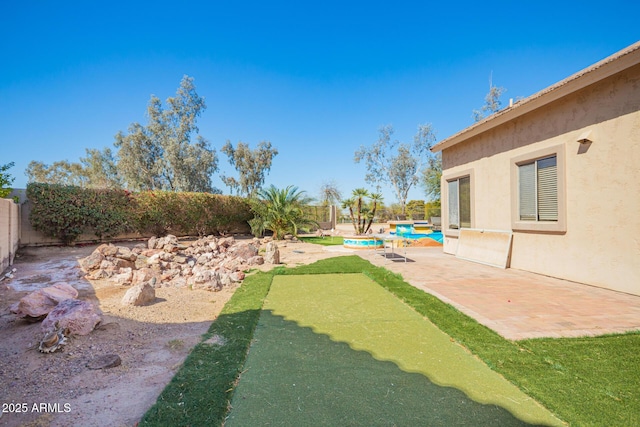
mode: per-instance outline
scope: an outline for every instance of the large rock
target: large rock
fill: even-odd
[[[85,258],[79,260],[80,267],[86,272],[89,272],[100,268],[101,263],[105,260],[105,256],[101,252],[96,249],[94,252]]]
[[[141,306],[147,305],[154,302],[156,297],[154,287],[155,283],[155,279],[152,279],[151,281],[139,284],[134,286],[126,292],[121,302],[122,305]]]
[[[263,256],[257,255],[247,260],[247,264],[250,265],[263,265],[265,262],[265,260]]]
[[[82,260],[83,268],[88,271],[87,279],[107,279],[118,285],[139,284],[147,282],[155,277],[157,281],[155,288],[166,286],[184,287],[190,286],[196,289],[219,290],[225,286],[238,281],[244,275],[231,273],[246,270],[248,266],[263,264],[265,259],[258,254],[259,238],[252,241],[236,241],[234,237],[219,237],[211,236],[203,237],[187,245],[180,243],[176,236],[169,235],[162,237],[152,237],[144,244],[137,245],[133,250],[123,247],[107,244],[99,246],[90,257]],[[276,264],[280,262],[277,247],[274,243],[273,250],[269,255],[269,262]]]
[[[77,298],[78,294],[77,290],[67,283],[60,283],[55,285],[37,290],[21,298],[19,302],[11,307],[12,312],[23,318],[29,318],[33,320],[40,320],[49,314],[61,301]]]
[[[264,258],[265,263],[272,264],[280,264],[280,253],[277,244],[272,241],[267,243]]]
[[[105,256],[106,257],[112,257],[116,255],[118,251],[118,247],[110,243],[108,244],[103,244],[97,247],[95,251],[93,252],[98,252]]]
[[[135,270],[133,272],[132,282],[135,286],[135,284],[139,284],[150,281],[151,280],[155,277],[155,274],[153,270],[149,268],[141,268],[143,269]]]
[[[247,260],[257,255],[258,254],[258,250],[253,244],[249,243],[244,243],[236,246],[234,253],[234,255],[245,260]]]
[[[90,333],[101,320],[101,316],[96,307],[92,303],[75,299],[66,299],[58,304],[47,316],[42,323],[41,327],[44,332],[48,332],[59,328],[66,331],[66,335],[86,335]]]
[[[131,262],[135,262],[137,258],[137,255],[130,250],[129,248],[125,247],[118,247],[116,254],[114,256],[119,259]]]
[[[128,285],[132,283],[133,277],[133,272],[132,268],[123,268],[121,269],[120,269],[118,274],[117,274],[112,277],[113,282],[114,282],[119,285]]]
[[[211,270],[202,270],[202,271],[195,273],[192,277],[188,279],[187,283],[191,286],[192,289],[201,289],[211,291],[220,291],[223,287],[219,273]]]

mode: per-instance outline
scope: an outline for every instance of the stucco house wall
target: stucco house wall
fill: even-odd
[[[456,177],[471,176],[471,228],[491,230],[511,230],[513,234],[510,262],[511,267],[629,293],[640,296],[640,43],[625,54],[580,73],[566,83],[533,96],[522,114],[507,111],[492,124],[490,118],[464,134],[459,134],[436,145],[442,147],[443,165],[442,194],[444,245],[445,252],[456,254],[459,231],[449,230],[447,182]],[[558,163],[559,220],[548,229],[536,229],[518,220],[517,199],[517,161],[534,159],[547,154],[556,154]],[[577,141],[585,138],[593,142],[582,144]],[[600,75],[606,67],[611,69]]]
[[[18,248],[20,236],[20,206],[9,199],[0,199],[0,274],[13,263]]]

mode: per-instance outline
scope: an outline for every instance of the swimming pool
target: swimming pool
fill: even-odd
[[[426,234],[420,233],[404,233],[399,236],[404,237],[408,239],[416,239],[414,240],[425,238],[430,238],[438,242],[439,243],[443,243],[443,237],[442,232],[437,231],[439,232],[434,232]]]
[[[426,233],[416,232],[417,231],[421,231],[426,228],[423,223],[408,222],[402,222],[398,221],[393,224],[391,229],[390,234],[399,236],[414,240],[425,238],[430,238],[441,244],[443,243],[443,236],[441,231],[438,231]]]

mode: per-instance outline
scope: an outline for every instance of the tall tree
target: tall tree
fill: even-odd
[[[368,172],[365,178],[366,182],[376,185],[387,184],[391,186],[402,209],[402,214],[405,214],[406,199],[410,190],[419,180],[419,172],[425,160],[425,156],[430,155],[429,150],[435,141],[435,132],[430,124],[418,125],[418,130],[414,138],[413,144],[407,144],[401,143],[397,140],[392,140],[394,129],[390,124],[379,129],[379,140],[370,147],[361,146],[355,153],[354,161],[358,163],[364,160]]]
[[[73,163],[67,160],[57,161],[50,165],[44,163],[39,161],[30,161],[25,172],[28,178],[28,182],[33,182],[83,187],[87,187],[87,177],[82,165],[79,163]]]
[[[221,176],[222,181],[229,187],[232,192],[235,191],[241,195],[252,197],[260,190],[271,167],[273,159],[278,153],[277,149],[273,148],[270,142],[266,141],[260,142],[255,150],[251,150],[248,144],[241,142],[234,148],[230,141],[228,141],[222,148],[222,152],[228,156],[230,164],[235,168],[239,175],[237,179],[233,177]]]
[[[500,96],[507,90],[503,87],[497,87],[492,84],[492,75],[490,75],[489,82],[489,91],[485,97],[485,102],[480,110],[473,110],[473,117],[475,122],[478,122],[482,120],[487,116],[492,114],[500,110],[501,106]]]
[[[94,188],[122,188],[122,180],[118,172],[117,162],[110,148],[106,148],[102,151],[95,149],[86,149],[87,157],[79,159],[83,168],[83,172],[87,179],[87,186]]]
[[[425,213],[425,200],[410,200],[407,204],[406,210],[408,215],[414,220],[423,220]]]
[[[342,195],[340,191],[336,182],[332,180],[323,183],[320,189],[320,200],[323,206],[328,206],[337,204],[342,199]]]
[[[4,198],[8,196],[13,189],[9,187],[13,182],[15,178],[10,175],[7,171],[14,166],[14,162],[10,162],[10,163],[0,166],[0,198]]]
[[[426,196],[432,201],[440,201],[441,195],[442,160],[441,153],[438,153],[430,157],[429,156],[428,165],[423,171],[422,176],[422,183]]]
[[[118,151],[118,168],[127,187],[133,190],[151,190],[156,189],[174,191],[194,191],[205,192],[212,191],[211,177],[217,169],[217,155],[207,140],[198,135],[197,119],[206,108],[204,99],[197,94],[192,78],[184,75],[175,97],[167,98],[165,107],[157,96],[152,95],[147,108],[148,124],[144,126],[138,123],[131,124],[127,134],[120,132],[116,135],[114,144]],[[197,141],[192,142],[193,135]]]
[[[118,171],[116,161],[110,149],[106,148],[102,151],[95,149],[86,149],[87,158],[80,158],[80,163],[70,162],[67,160],[57,161],[50,165],[44,163],[39,161],[31,161],[28,166],[25,172],[28,178],[28,182],[34,182],[75,186],[93,188],[121,188],[121,181]]]
[[[343,200],[341,205],[343,209],[348,209],[354,228],[355,234],[360,235],[366,234],[369,231],[374,220],[377,209],[383,198],[380,193],[371,193],[363,187],[354,189],[350,198]]]

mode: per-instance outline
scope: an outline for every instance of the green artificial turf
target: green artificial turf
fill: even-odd
[[[232,402],[232,409],[225,426],[272,425],[288,426],[381,425],[460,425],[491,426],[530,425],[522,420],[538,425],[563,425],[551,414],[458,345],[427,320],[362,274],[276,276],[264,305],[248,358]]]
[[[343,245],[343,236],[330,236],[320,237],[314,236],[312,237],[300,237],[300,240],[304,241],[304,242],[317,244],[325,246]]]
[[[259,273],[248,277],[226,305],[201,342],[191,352],[180,369],[158,398],[157,402],[149,409],[139,424],[141,426],[220,426],[228,412],[228,404],[238,376],[244,362],[259,316],[263,301],[269,289],[272,279],[272,274]]]
[[[176,375],[161,394],[156,403],[145,415],[140,425],[169,426],[221,425],[228,413],[229,405],[238,376],[243,368],[264,299],[268,292],[274,275],[353,273],[364,273],[419,313],[429,319],[456,342],[466,347],[491,367],[573,426],[635,426],[640,424],[640,333],[586,338],[524,340],[515,342],[507,340],[442,301],[405,283],[399,275],[372,265],[356,255],[328,259],[292,269],[278,268],[271,272],[249,275],[218,317],[203,340],[219,335],[225,338],[225,345],[198,344],[194,349]]]
[[[400,276],[382,268],[374,267],[365,270],[366,274],[430,320],[446,333],[466,347],[486,363],[570,424],[577,426],[618,426],[623,427],[640,425],[640,332],[596,337],[552,339],[534,339],[518,341],[509,341],[444,302],[404,282]]]

